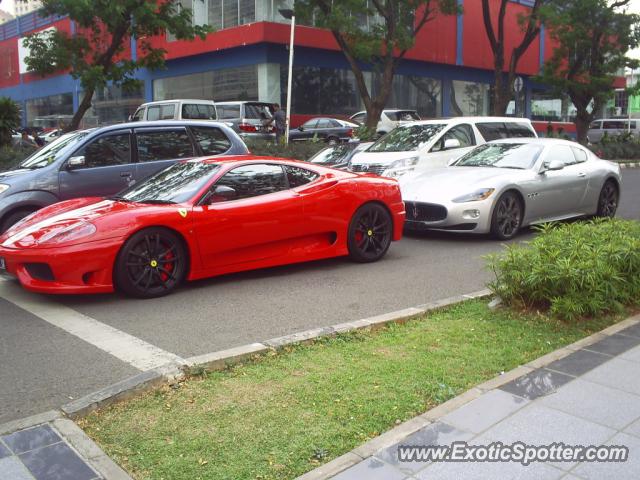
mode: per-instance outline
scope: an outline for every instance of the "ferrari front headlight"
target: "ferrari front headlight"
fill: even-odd
[[[488,198],[492,195],[495,190],[494,188],[483,188],[477,190],[473,192],[456,198],[452,200],[455,203],[464,203],[469,202],[480,201],[484,200]]]

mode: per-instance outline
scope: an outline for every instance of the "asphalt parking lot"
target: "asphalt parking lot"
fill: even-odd
[[[484,268],[483,255],[502,249],[501,243],[486,238],[452,234],[426,233],[407,237],[393,245],[384,260],[375,264],[354,264],[343,258],[230,275],[188,284],[172,295],[160,299],[141,301],[116,295],[52,297],[25,292],[13,281],[0,280],[0,423],[50,409],[134,374],[168,356],[189,357],[308,329],[367,317],[422,304],[429,301],[482,289],[491,276]],[[618,216],[640,220],[640,168],[624,170],[624,188]],[[519,236],[517,241],[525,241],[533,235],[529,231]]]

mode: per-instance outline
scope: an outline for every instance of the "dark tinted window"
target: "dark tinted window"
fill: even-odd
[[[207,127],[191,127],[191,130],[204,155],[218,155],[227,151],[231,146],[231,142],[227,136],[218,128],[214,127],[209,128]]]
[[[467,124],[463,124],[454,127],[444,134],[442,138],[432,147],[431,152],[437,152],[443,150],[445,145],[446,140],[453,139],[458,140],[460,144],[459,148],[467,147],[475,145],[475,138],[471,126]]]
[[[200,104],[183,104],[182,109],[182,119],[193,119],[216,120],[216,113],[214,105]]]
[[[420,118],[415,111],[399,111],[397,112],[383,112],[393,121],[409,121],[420,120]]]
[[[144,113],[144,108],[139,108],[132,117],[132,121],[141,121]]]
[[[476,126],[484,138],[487,142],[503,138],[508,138],[508,134],[505,127],[504,123],[493,122],[489,123],[477,123]]]
[[[587,160],[587,156],[586,152],[581,149],[575,147],[571,147],[576,161],[578,164]]]
[[[534,132],[528,125],[521,123],[506,123],[506,126],[509,138],[535,138],[536,136]]]
[[[131,154],[130,133],[123,133],[114,135],[104,136],[99,138],[83,148],[80,152],[76,153],[74,156],[85,155],[85,168],[101,167],[105,166],[126,164],[131,162]]]
[[[285,168],[290,189],[309,183],[319,176],[314,172],[302,168],[287,166]]]
[[[621,129],[625,128],[625,125],[623,121],[612,121],[608,120],[610,121],[603,121],[603,128],[606,129]]]
[[[317,119],[313,119],[309,120],[302,125],[303,128],[306,129],[316,128],[318,121]]]
[[[240,105],[218,105],[217,107],[218,115],[220,119],[233,119],[240,118]]]
[[[350,118],[352,119],[351,120],[358,123],[364,123],[366,120],[366,113],[359,113]]]
[[[186,158],[194,156],[193,146],[185,129],[178,130],[168,130],[144,132],[137,132],[138,158],[140,162]]]
[[[600,129],[601,127],[601,122],[599,121],[595,121],[591,123],[590,128],[593,129]]]
[[[236,168],[225,174],[216,184],[216,186],[228,186],[235,190],[237,195],[235,199],[247,198],[281,191],[287,189],[284,173],[281,167],[277,165],[261,164],[253,164]]]
[[[257,103],[246,103],[244,106],[244,117],[250,119],[258,119],[271,118],[271,105],[267,104]]]
[[[334,126],[333,125],[330,119],[319,119],[318,122],[317,128],[331,128]]]

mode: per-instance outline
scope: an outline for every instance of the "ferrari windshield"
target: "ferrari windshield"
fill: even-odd
[[[88,130],[66,134],[48,144],[35,152],[20,164],[20,168],[36,169],[45,167],[51,164],[58,159],[62,151],[68,147],[76,144],[82,140],[89,132]]]
[[[444,124],[421,124],[417,125],[402,126],[396,128],[373,144],[367,151],[372,152],[394,152],[415,151],[420,149],[434,138],[445,126]]]
[[[204,187],[220,167],[218,164],[199,161],[189,161],[181,163],[177,163],[156,174],[145,181],[126,190],[112,199],[116,200],[143,203],[173,204],[185,202],[192,199],[194,195]]]
[[[497,143],[495,144],[485,144],[476,148],[459,159],[453,164],[454,166],[489,167],[520,169],[531,169],[539,157],[544,148],[542,145],[515,143]]]

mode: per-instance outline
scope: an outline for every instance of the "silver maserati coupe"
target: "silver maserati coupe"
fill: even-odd
[[[621,177],[619,165],[600,159],[587,149],[577,143],[563,140],[518,138],[500,140],[479,146],[456,160],[446,168],[420,170],[404,176],[399,179],[406,211],[406,228],[419,230],[430,229],[478,233],[490,233],[498,239],[511,239],[523,226],[584,216],[614,217],[620,197]]]

